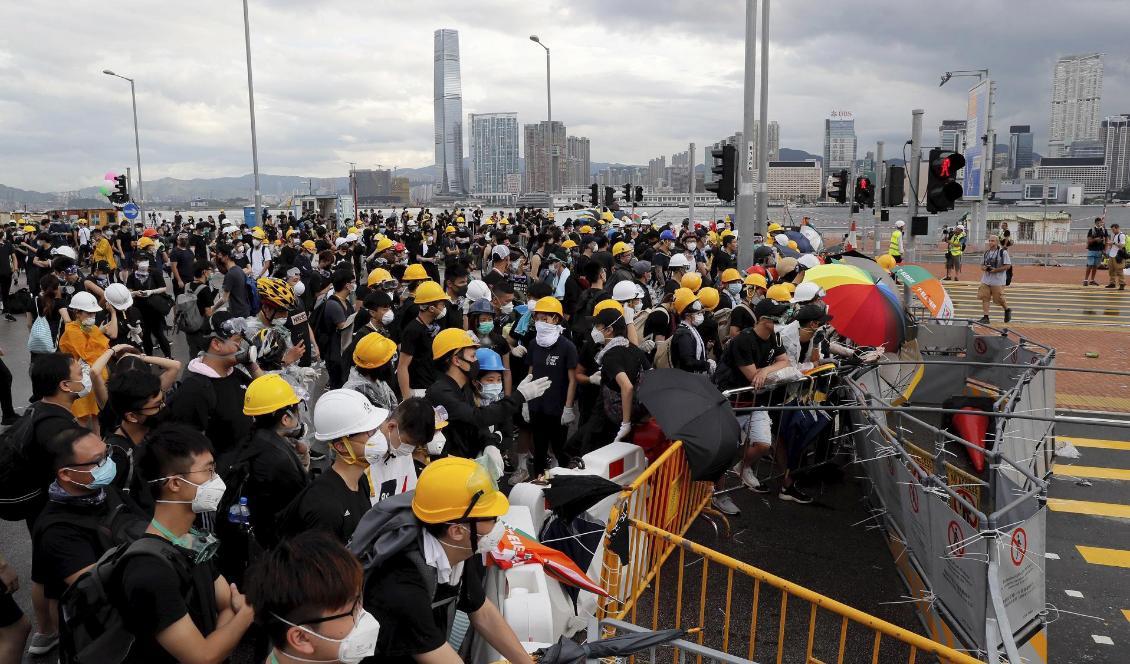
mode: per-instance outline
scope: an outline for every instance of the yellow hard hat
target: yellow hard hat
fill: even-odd
[[[243,413],[248,416],[256,416],[269,414],[299,403],[299,398],[291,385],[278,374],[267,373],[251,381],[245,392]]]
[[[455,226],[449,225],[445,227],[444,231],[447,233],[454,233],[456,229],[455,230]]]
[[[496,487],[489,474],[483,466],[470,459],[451,456],[432,462],[420,473],[412,501],[412,509],[415,516],[424,523],[433,524],[456,522],[468,519],[483,519],[496,518],[505,514],[509,509],[508,499]]]
[[[888,271],[892,270],[896,266],[896,261],[894,257],[888,254],[882,254],[875,259],[879,266]]]
[[[775,222],[769,224],[767,231],[769,233],[778,232],[784,230],[782,226]]]
[[[298,230],[291,228],[286,231],[285,235],[288,239],[289,238],[294,235],[298,234]]]
[[[266,238],[266,234],[262,227],[256,227],[252,229],[251,234],[253,238],[262,240]]]
[[[509,223],[508,219],[504,219],[506,218],[499,220],[499,225],[508,225]]]
[[[144,249],[153,246],[155,243],[153,239],[149,237],[142,237],[138,242],[138,248]]]
[[[687,288],[678,288],[674,294],[674,305],[676,313],[681,315],[687,307],[692,305],[698,299],[695,293],[691,290]]]
[[[439,360],[453,351],[464,348],[471,347],[477,347],[477,343],[472,339],[468,331],[457,328],[447,328],[439,332],[433,340],[432,345],[433,360]]]
[[[359,229],[355,226],[352,226],[347,229],[347,234],[355,234],[359,233]]]
[[[797,250],[799,246],[795,240],[789,240],[787,244],[787,245],[790,249]]]
[[[624,242],[617,242],[613,247],[612,252],[613,256],[618,256],[624,253],[628,253],[632,251],[632,249],[629,245]]]
[[[615,300],[608,299],[600,302],[595,305],[593,312],[594,317],[603,311],[609,309],[617,310],[621,315],[624,315],[624,309],[621,303]]]
[[[28,233],[32,232],[36,232],[36,227],[31,225],[26,225],[23,227],[23,231]]]
[[[577,243],[571,239],[568,239],[561,243],[561,247],[565,249],[571,249],[577,247]]]
[[[546,296],[539,299],[535,304],[533,311],[536,313],[550,313],[555,314],[560,317],[563,317],[563,308],[561,302],[554,297],[550,296]]]
[[[484,222],[482,223],[485,225],[492,225],[495,223],[494,222],[493,218],[489,218]]]
[[[796,284],[791,282],[786,282],[782,284],[789,292],[790,296],[795,293],[796,289]]]
[[[693,292],[697,292],[702,287],[702,278],[700,274],[696,272],[688,272],[683,275],[680,281],[680,286]]]
[[[418,263],[414,263],[407,266],[402,277],[402,281],[421,281],[429,279],[429,277],[423,265]]]
[[[374,269],[367,275],[366,286],[370,287],[383,282],[395,280],[394,278],[388,270],[379,267]]]
[[[775,284],[767,289],[766,296],[770,299],[780,303],[786,303],[790,302],[792,295],[788,288],[782,284]]]
[[[416,289],[414,296],[414,300],[416,304],[428,304],[440,301],[446,301],[450,302],[450,299],[439,284],[433,281],[428,280],[422,282]]]
[[[359,367],[367,369],[377,368],[386,364],[396,355],[396,343],[380,334],[375,332],[371,332],[362,338],[356,345],[353,355],[354,364]]]
[[[289,283],[282,279],[270,277],[261,277],[256,282],[256,287],[261,299],[277,307],[289,309],[296,305],[296,299]]]
[[[601,219],[607,221],[611,221],[615,218],[611,211],[606,211],[601,214]]]
[[[712,311],[717,307],[720,302],[720,295],[718,290],[712,287],[704,287],[698,291],[697,295],[699,300],[705,309]]]
[[[735,237],[736,235],[732,230],[726,229],[720,233],[719,238],[724,242],[730,237]]]
[[[589,234],[593,233],[593,229],[591,226],[587,225],[583,225],[580,229],[579,233],[585,234]]]
[[[764,289],[768,289],[768,282],[765,276],[760,274],[751,274],[745,277],[744,282],[744,286],[756,286]]]
[[[302,243],[302,248],[312,251],[316,249],[316,243],[312,240],[307,240]]]
[[[89,223],[87,219],[81,217],[78,221],[79,226],[80,225],[86,225]]]
[[[742,278],[740,272],[734,268],[728,268],[722,272],[721,279],[722,284],[735,281],[740,281]]]
[[[377,242],[375,249],[375,253],[380,253],[385,251],[393,247],[395,243],[390,239],[386,237],[380,237]]]

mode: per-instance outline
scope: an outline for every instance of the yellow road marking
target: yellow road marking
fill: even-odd
[[[1130,568],[1130,551],[1124,550],[1076,545],[1076,548],[1087,563],[1092,564],[1126,568]]]
[[[1130,470],[1111,468],[1083,466],[1060,464],[1053,464],[1053,472],[1069,477],[1099,479],[1124,480],[1130,480]]]
[[[1047,502],[1049,508],[1054,511],[1088,515],[1122,518],[1130,519],[1130,505],[1121,504],[1049,498]]]
[[[1057,436],[1058,440],[1069,442],[1077,447],[1118,450],[1123,451],[1130,451],[1130,442],[1126,441],[1109,440],[1105,439],[1079,438],[1071,436]]]
[[[1129,621],[1130,621],[1130,610],[1123,609],[1122,612],[1125,618]]]

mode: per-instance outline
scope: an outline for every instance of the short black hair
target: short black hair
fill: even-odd
[[[335,292],[343,289],[349,282],[356,281],[356,277],[352,271],[348,270],[337,270],[332,276],[332,284]]]
[[[57,394],[59,390],[59,384],[70,377],[72,363],[76,361],[71,355],[64,353],[45,353],[37,356],[33,359],[31,369],[32,399],[36,400]]]
[[[287,631],[292,627],[278,618],[297,624],[319,619],[323,614],[349,605],[357,600],[362,591],[363,571],[359,560],[340,542],[327,532],[312,529],[285,540],[255,563],[249,571],[247,582],[247,599],[254,610],[257,622],[265,626],[272,644],[277,648],[285,647]]]
[[[599,279],[600,273],[604,268],[598,261],[590,260],[585,265],[583,271],[585,277],[591,285]]]
[[[435,432],[435,411],[431,402],[424,398],[418,397],[411,397],[401,402],[392,414],[400,429],[412,440],[420,444],[425,444],[433,439]]]
[[[116,417],[120,419],[128,412],[134,412],[155,396],[161,393],[161,380],[149,370],[132,368],[122,371],[115,371],[107,383],[107,388],[109,395],[108,405]]]
[[[46,451],[51,460],[53,470],[57,471],[74,463],[75,459],[73,449],[76,442],[89,435],[97,435],[92,431],[84,427],[74,426],[57,433],[49,438],[45,442]]]
[[[193,274],[194,278],[199,278],[204,275],[206,271],[213,269],[213,265],[206,261],[198,261],[200,260],[194,262],[193,269]]]
[[[452,283],[457,279],[463,277],[469,277],[470,275],[468,268],[460,263],[456,262],[448,265],[445,270],[444,279],[445,283]]]
[[[539,280],[529,284],[528,291],[528,296],[532,299],[539,299],[543,297],[547,297],[553,295],[553,288],[548,283]]]
[[[138,461],[138,473],[142,479],[148,482],[186,472],[190,469],[194,456],[213,450],[212,444],[204,434],[188,425],[180,423],[165,423],[152,430],[146,435]],[[159,486],[152,489],[154,496],[158,498],[160,491]]]
[[[492,287],[492,291],[496,294],[500,293],[507,294],[514,294],[515,290],[513,284],[508,279],[504,279],[496,282]]]
[[[224,257],[231,257],[232,248],[230,244],[224,243],[216,243],[215,253],[219,256]]]

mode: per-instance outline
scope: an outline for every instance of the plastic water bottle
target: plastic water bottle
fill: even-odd
[[[247,503],[247,497],[240,496],[238,504],[234,504],[229,508],[228,519],[229,522],[246,526],[249,525],[249,518],[250,512]]]

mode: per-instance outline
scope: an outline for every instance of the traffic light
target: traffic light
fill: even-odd
[[[904,190],[905,168],[901,166],[889,166],[883,189],[883,205],[890,207],[899,206],[903,204],[904,200]]]
[[[848,170],[841,170],[833,174],[833,180],[828,192],[828,197],[833,200],[839,203],[845,203],[847,199],[847,190]]]
[[[635,186],[635,202],[638,203],[642,202],[643,198],[643,186]]]
[[[954,201],[961,198],[963,194],[963,187],[956,179],[956,172],[965,166],[965,158],[959,153],[944,150],[940,148],[932,148],[929,154],[929,161],[928,180],[926,190],[926,205],[928,213],[935,213],[954,209]]]
[[[128,190],[128,183],[125,175],[120,175],[114,178],[115,187],[108,197],[111,203],[118,205],[123,205],[129,202],[130,198]]]
[[[625,183],[623,186],[623,201],[626,203],[630,202],[632,198],[632,185],[629,183]]]
[[[614,195],[615,191],[613,187],[609,186],[604,186],[604,206],[610,208],[614,205]]]
[[[868,176],[860,176],[856,178],[855,201],[862,207],[874,206],[874,183]]]
[[[590,205],[596,207],[599,203],[599,189],[598,185],[594,183],[590,187]]]
[[[725,145],[718,149],[711,149],[712,164],[711,172],[718,177],[712,182],[705,185],[706,190],[716,194],[719,199],[731,203],[735,197],[736,167],[737,151],[733,145]]]

